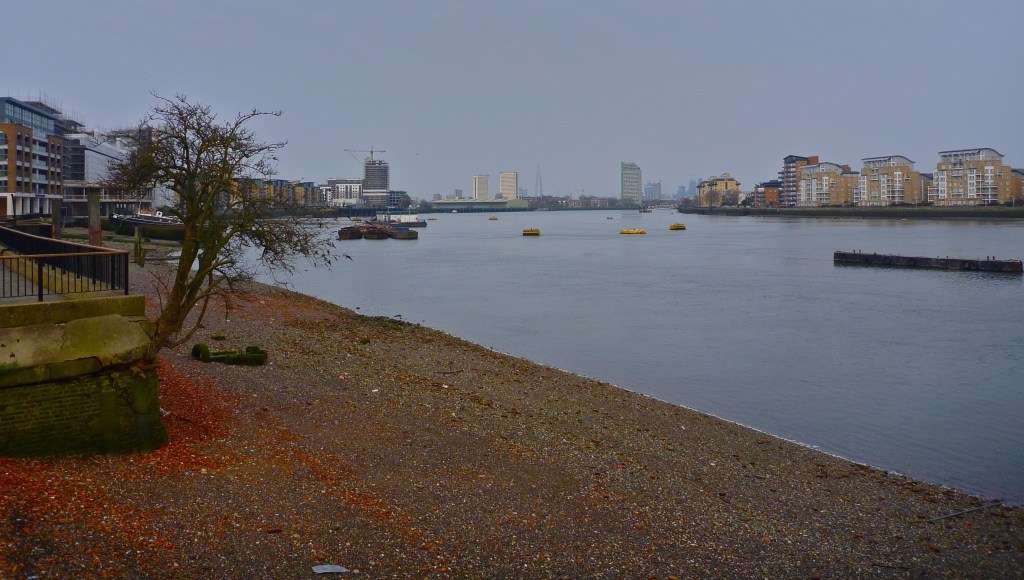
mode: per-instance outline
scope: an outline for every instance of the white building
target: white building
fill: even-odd
[[[518,172],[510,171],[504,171],[499,174],[499,186],[498,199],[509,200],[518,199]]]
[[[355,205],[359,202],[362,197],[363,191],[363,181],[359,179],[343,179],[329,179],[327,183],[325,194],[326,198],[325,202],[328,207],[345,207]]]

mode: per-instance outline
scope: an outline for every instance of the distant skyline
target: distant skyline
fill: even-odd
[[[18,23],[8,33],[0,94],[21,97],[45,93],[88,125],[103,129],[135,124],[154,102],[150,93],[183,93],[225,115],[254,107],[285,112],[283,118],[261,121],[256,128],[265,141],[288,140],[278,165],[280,177],[324,182],[328,177],[360,177],[362,169],[343,149],[387,148],[392,187],[422,197],[472,187],[472,175],[518,169],[521,183],[533,188],[536,166],[543,166],[545,194],[619,195],[619,161],[634,161],[673,192],[692,178],[731,172],[748,190],[757,182],[775,177],[784,154],[819,155],[822,160],[859,166],[861,157],[894,154],[910,156],[922,172],[934,167],[939,150],[986,146],[1000,150],[1014,167],[1024,167],[1022,1],[964,3],[951,1],[779,2],[518,2],[514,3],[377,1],[360,3],[308,0],[298,5],[276,1],[181,0],[173,3],[59,0],[4,6],[4,21]]]

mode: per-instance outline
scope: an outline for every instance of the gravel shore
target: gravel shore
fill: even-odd
[[[588,379],[501,354],[424,327],[358,315],[349,310],[286,291],[255,285],[234,297],[229,312],[218,302],[195,340],[230,349],[258,343],[269,350],[270,364],[258,368],[195,363],[183,347],[160,360],[161,398],[172,443],[149,455],[0,461],[0,577],[66,576],[310,577],[312,565],[332,563],[368,576],[605,576],[612,577],[945,576],[1018,577],[1024,575],[1024,511],[854,464],[724,421]],[[145,275],[132,273],[134,283],[155,302]]]

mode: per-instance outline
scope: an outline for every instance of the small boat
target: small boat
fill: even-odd
[[[413,240],[418,239],[418,232],[409,228],[399,227],[390,227],[387,231],[388,238],[402,240]]]
[[[339,228],[338,234],[339,240],[348,240],[363,239],[363,233],[361,228],[357,226]]]
[[[434,217],[431,217],[427,218],[427,221],[437,221],[438,218]]]
[[[686,230],[686,225],[681,223],[674,223],[669,226],[669,230],[675,231]]]
[[[522,230],[522,236],[540,236],[540,228],[526,228]]]
[[[620,234],[625,235],[644,235],[647,233],[645,229],[641,228],[627,228],[620,230]]]
[[[496,217],[498,216],[492,215],[488,217],[488,220],[492,221],[496,221],[498,218]]]
[[[611,216],[606,216],[606,220],[612,220],[615,219]]]
[[[649,208],[644,207],[640,207],[639,209],[639,213],[652,213],[652,210]]]

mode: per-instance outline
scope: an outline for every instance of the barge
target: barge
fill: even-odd
[[[1021,275],[1024,271],[1021,260],[1003,260],[992,257],[983,259],[949,258],[935,258],[841,251],[834,251],[834,264],[839,265],[924,269],[1001,273]]]

